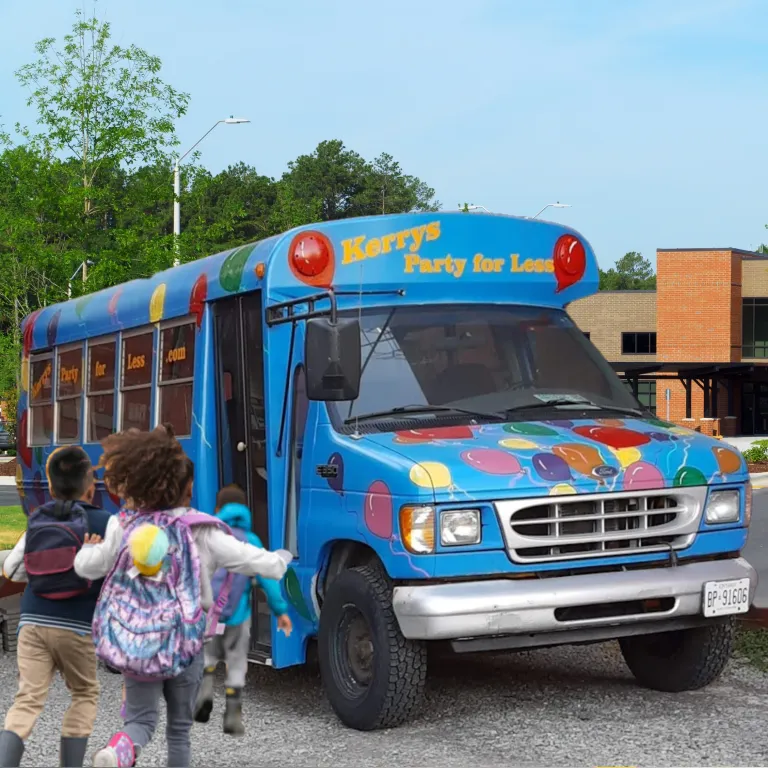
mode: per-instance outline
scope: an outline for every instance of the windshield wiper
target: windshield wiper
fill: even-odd
[[[603,411],[614,412],[637,416],[645,416],[644,412],[638,409],[608,405],[601,405],[590,400],[575,401],[569,398],[565,397],[561,399],[551,399],[546,402],[540,402],[518,405],[504,409],[505,413],[509,413],[553,407],[558,407],[569,406],[576,410],[580,407],[587,409],[597,409]]]
[[[489,419],[498,421],[502,421],[504,417],[502,413],[496,412],[495,413],[470,410],[457,407],[440,405],[415,405],[399,406],[391,409],[368,413],[353,417],[347,418],[344,422],[345,425],[357,422],[405,414],[432,413],[436,412],[445,413],[465,414],[476,418]]]

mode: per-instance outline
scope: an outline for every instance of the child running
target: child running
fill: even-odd
[[[219,568],[246,575],[281,579],[287,569],[286,558],[236,539],[217,518],[180,506],[191,494],[190,466],[181,446],[169,430],[161,427],[148,433],[124,432],[104,439],[104,478],[108,488],[122,497],[130,511],[122,521],[116,516],[109,521],[103,542],[81,549],[74,564],[79,575],[91,579],[106,577],[94,620],[94,638],[98,656],[123,672],[126,690],[126,716],[123,731],[115,734],[106,746],[95,753],[92,764],[97,768],[130,768],[155,733],[160,697],[165,698],[167,714],[167,763],[170,768],[187,768],[190,764],[190,735],[196,699],[203,672],[203,640],[207,625],[216,624],[221,605],[212,599],[211,576]]]
[[[242,692],[247,672],[252,610],[251,578],[239,575],[233,580],[228,602],[222,613],[220,620],[225,626],[224,634],[215,636],[205,647],[205,671],[196,706],[195,721],[204,723],[208,722],[213,705],[214,679],[217,664],[223,660],[226,665],[226,703],[223,724],[224,733],[232,735],[243,735],[245,731],[242,721]],[[229,526],[240,541],[246,541],[255,546],[262,547],[260,539],[252,530],[252,521],[245,494],[236,484],[221,488],[217,496],[215,515]],[[288,605],[283,598],[277,581],[256,576],[255,581],[264,592],[271,610],[277,618],[278,629],[290,635],[293,626],[287,613]],[[222,570],[215,572],[212,583],[214,592],[217,596],[223,584],[226,572]]]
[[[93,468],[87,453],[78,446],[57,448],[48,458],[46,472],[52,501],[36,509],[29,517],[27,530],[4,563],[3,575],[11,580],[28,582],[22,597],[17,654],[19,686],[14,702],[6,714],[5,729],[0,734],[0,767],[20,766],[24,745],[44,707],[55,672],[60,672],[72,696],[71,704],[63,718],[60,745],[60,765],[70,768],[83,766],[88,740],[95,724],[100,690],[97,674],[97,661],[91,634],[91,625],[102,581],[82,579],[74,570],[75,553],[91,536],[102,537],[111,518],[106,511],[92,505],[94,494]]]

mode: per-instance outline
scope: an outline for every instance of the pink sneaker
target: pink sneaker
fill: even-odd
[[[135,763],[135,749],[131,740],[126,734],[121,732],[114,735],[107,746],[95,753],[93,759],[93,764],[94,768],[132,768]]]

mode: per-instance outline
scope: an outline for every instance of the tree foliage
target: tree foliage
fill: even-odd
[[[632,251],[627,253],[616,262],[614,266],[606,271],[600,270],[599,285],[599,290],[656,290],[656,279],[651,262],[643,258],[640,253]]]
[[[36,45],[36,60],[18,69],[17,80],[29,93],[28,103],[37,117],[33,127],[16,124],[16,142],[0,128],[0,352],[0,401],[13,399],[20,346],[20,320],[35,309],[65,299],[69,283],[82,263],[88,267],[70,283],[73,297],[166,269],[173,263],[173,158],[177,145],[175,121],[187,111],[190,98],[162,80],[160,59],[133,45],[125,47],[113,44],[110,24],[77,11],[71,31],[59,42],[49,37]],[[214,175],[201,166],[195,154],[182,168],[180,260],[189,261],[313,222],[356,216],[440,209],[432,188],[408,173],[386,152],[370,162],[335,139],[288,163],[285,173],[277,180],[240,161]]]

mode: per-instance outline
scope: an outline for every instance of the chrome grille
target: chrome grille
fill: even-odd
[[[511,558],[516,562],[528,563],[622,555],[689,547],[697,531],[706,493],[706,487],[627,493],[593,494],[499,501],[495,504]]]

